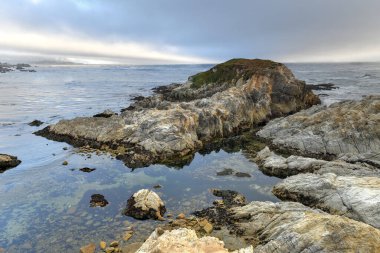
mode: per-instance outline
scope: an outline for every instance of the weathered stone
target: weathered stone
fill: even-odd
[[[91,243],[87,245],[80,248],[80,253],[94,253],[96,248],[96,245],[93,243]]]
[[[289,177],[274,187],[273,192],[279,199],[286,200],[297,201],[309,206],[319,208],[333,214],[343,215],[348,217],[371,225],[380,229],[380,178],[376,177],[365,177],[343,176],[338,176],[332,173],[327,173],[322,175],[312,174],[301,174]]]
[[[8,154],[0,154],[0,173],[3,172],[8,169],[18,166],[21,162],[22,161],[18,160],[16,156],[6,155]]]
[[[379,166],[380,164],[380,102],[380,96],[373,95],[366,97],[360,101],[345,101],[332,104],[328,107],[324,106],[316,106],[287,117],[273,120],[257,133],[260,137],[270,140],[276,148],[309,156],[323,157],[329,159],[333,158],[357,156],[357,160]]]
[[[184,213],[181,213],[175,218],[180,219],[185,219],[186,217]]]
[[[89,146],[115,153],[130,167],[139,167],[159,162],[170,164],[187,162],[196,151],[217,138],[224,138],[249,129],[253,126],[267,121],[271,118],[286,115],[311,106],[321,101],[306,87],[304,82],[297,80],[285,65],[269,61],[257,60],[234,59],[193,77],[185,85],[174,85],[154,95],[135,102],[122,114],[108,118],[96,117],[83,117],[70,120],[63,120],[36,133],[51,139],[68,142],[76,146]],[[115,152],[120,147],[124,147],[124,152]]]
[[[142,189],[132,195],[128,201],[126,209],[124,210],[124,214],[133,217],[137,219],[156,219],[163,220],[163,216],[166,211],[165,205],[159,196],[154,192],[148,189]]]
[[[224,243],[218,239],[213,237],[205,236],[207,237],[198,238],[195,231],[189,229],[183,228],[170,231],[165,231],[161,236],[155,230],[139,249],[137,253],[159,252],[164,253],[181,253],[185,252],[190,253],[228,253],[229,251],[224,247]],[[237,253],[252,252],[252,247],[249,249],[245,249],[245,251],[234,251]]]
[[[380,177],[380,171],[375,167],[365,163],[360,162],[356,163],[351,162],[351,163],[341,160],[328,161],[293,155],[286,158],[276,154],[267,147],[257,153],[255,160],[258,164],[261,171],[268,175],[283,178],[301,173],[314,173],[319,174],[330,173],[334,173],[338,175],[355,176],[375,176]]]
[[[295,253],[300,252],[376,252],[380,250],[380,231],[366,224],[344,217],[329,214],[303,206],[302,204],[291,202],[276,203],[266,202],[251,202],[250,204],[240,207],[235,207],[231,209],[231,219],[234,220],[234,229],[244,238],[250,241],[255,247],[254,252],[258,252],[262,253],[267,252],[291,252]]]
[[[114,248],[119,246],[119,242],[117,241],[113,241],[110,243],[110,247],[114,247]]]

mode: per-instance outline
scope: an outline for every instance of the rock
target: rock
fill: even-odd
[[[27,124],[30,126],[38,126],[36,127],[43,125],[41,124],[45,123],[39,120],[34,120],[31,122]]]
[[[335,85],[336,84],[329,83],[322,83],[324,84],[306,85],[307,87],[308,88],[312,90],[329,90],[338,89],[340,88]]]
[[[96,114],[92,117],[110,118],[112,116],[117,115],[117,113],[116,113],[111,110],[108,109],[106,110],[101,113]]]
[[[352,220],[348,218],[329,214],[303,206],[302,204],[291,202],[274,203],[268,202],[254,202],[241,207],[235,207],[230,210],[233,223],[234,231],[239,233],[242,237],[251,242],[255,247],[254,252],[258,252],[262,253],[269,252],[290,252],[294,253],[301,252],[365,252],[376,252],[380,250],[380,231],[366,224]]]
[[[154,189],[159,189],[163,187],[159,184],[153,186]]]
[[[373,95],[365,97],[360,101],[345,101],[332,104],[328,107],[324,106],[316,106],[287,117],[278,119],[271,121],[261,130],[256,134],[259,136],[270,141],[275,148],[286,151],[312,157],[323,158],[329,160],[341,157],[351,157],[356,156],[358,161],[363,161],[380,167],[380,128],[380,117],[378,116],[380,112],[380,96]]]
[[[64,161],[62,164],[62,165],[67,166],[68,165],[68,161]]]
[[[225,168],[224,170],[217,172],[217,176],[223,176],[232,175],[234,172],[234,170],[230,168]]]
[[[375,176],[380,177],[380,171],[375,167],[361,162],[355,163],[352,160],[350,163],[343,160],[328,161],[293,155],[286,158],[276,154],[267,147],[258,153],[255,159],[256,163],[258,164],[261,171],[268,175],[283,178],[301,173],[314,173],[319,174],[330,173],[334,173],[338,175],[363,176]]]
[[[186,217],[184,213],[181,213],[175,218],[180,219],[185,219]]]
[[[248,173],[242,172],[236,172],[235,175],[237,177],[250,177],[252,176]]]
[[[320,175],[307,173],[309,174],[301,174],[289,177],[274,187],[273,192],[279,199],[286,200],[297,201],[312,207],[316,207],[333,214],[343,215],[348,217],[371,225],[380,229],[380,177],[374,177],[338,176],[332,173],[327,173]]]
[[[95,168],[91,168],[86,167],[79,169],[79,170],[83,172],[89,173],[96,170]]]
[[[138,243],[132,243],[128,245],[123,247],[122,249],[122,253],[134,253],[144,244],[140,242],[136,242]]]
[[[205,219],[201,221],[199,221],[199,225],[201,226],[206,233],[206,234],[210,234],[213,230],[213,227],[211,223],[210,223]]]
[[[91,243],[87,245],[80,248],[80,252],[83,253],[94,253],[96,248],[96,245],[93,243]]]
[[[109,204],[107,200],[105,199],[103,195],[99,194],[93,194],[91,197],[90,203],[90,207],[104,207]]]
[[[198,238],[194,230],[183,228],[170,231],[166,231],[160,236],[155,230],[138,250],[137,253],[159,252],[166,253],[181,253],[185,252],[190,253],[228,253],[229,251],[224,248],[224,243],[218,239],[214,237],[206,236],[207,237]],[[251,251],[244,251],[247,252],[253,252]],[[243,251],[239,251],[242,253]]]
[[[100,247],[103,251],[105,249],[107,245],[105,241],[101,241],[99,244]]]
[[[123,238],[124,241],[128,241],[133,235],[133,231],[128,231],[124,233]]]
[[[212,189],[211,191],[213,195],[218,197],[222,197],[223,203],[224,205],[229,206],[239,206],[244,205],[246,204],[246,200],[244,196],[236,191],[228,190]]]
[[[115,252],[115,248],[113,247],[107,247],[105,250],[106,253],[111,253]]]
[[[119,242],[117,241],[113,241],[110,243],[110,247],[111,247],[115,248],[119,246]]]
[[[11,168],[18,166],[21,162],[16,156],[9,155],[5,154],[0,154],[0,173],[3,172],[8,169]]]
[[[141,189],[130,197],[128,201],[126,209],[124,211],[125,215],[133,217],[137,219],[156,219],[163,220],[163,216],[166,211],[165,205],[159,196],[154,192],[148,189]]]
[[[120,115],[116,115],[108,118],[98,117],[82,117],[71,120],[62,120],[35,133],[57,141],[64,141],[79,147],[88,145],[92,147],[116,154],[118,159],[122,159],[131,168],[142,167],[154,163],[177,164],[182,165],[192,159],[194,153],[217,138],[225,138],[250,129],[254,126],[265,122],[274,117],[283,116],[309,107],[320,102],[318,97],[313,94],[306,86],[304,82],[297,80],[291,72],[285,65],[265,60],[256,60],[234,59],[218,65],[209,70],[190,77],[189,81],[182,85],[175,85],[161,89],[154,95],[135,102]],[[118,152],[118,148],[124,148],[124,152]]]

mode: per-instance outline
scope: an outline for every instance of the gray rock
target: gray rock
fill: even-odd
[[[16,156],[6,155],[8,154],[0,154],[0,173],[3,172],[8,169],[18,166],[21,162],[22,161],[18,160]]]
[[[309,174],[301,174],[289,177],[284,180],[273,188],[273,193],[279,198],[283,200],[297,201],[309,206],[319,208],[333,214],[339,214],[371,225],[380,229],[380,178],[374,177],[338,176],[332,173],[327,173],[320,175],[307,173]]]
[[[142,189],[132,195],[128,201],[126,209],[124,211],[125,215],[133,217],[137,219],[156,219],[163,220],[163,216],[166,211],[165,205],[161,199],[154,191],[147,189]]]
[[[375,176],[380,177],[380,171],[375,167],[363,162],[351,163],[341,160],[327,161],[318,159],[292,155],[286,158],[276,154],[267,147],[257,153],[255,160],[258,164],[261,171],[268,175],[282,178],[303,173],[314,173],[319,174],[330,173],[334,173],[338,175],[355,176]],[[354,162],[354,160],[350,161]]]
[[[120,115],[116,115],[109,118],[94,117],[86,118],[76,118],[72,120],[63,120],[36,133],[51,139],[67,142],[76,146],[83,146],[87,145],[116,153],[129,167],[140,167],[155,163],[170,163],[174,160],[186,159],[206,144],[218,138],[228,137],[242,131],[249,129],[254,125],[265,122],[274,117],[286,115],[311,106],[320,102],[317,96],[307,89],[305,83],[296,79],[289,69],[284,64],[261,60],[253,60],[235,59],[216,66],[210,70],[191,77],[189,81],[182,85],[173,85],[166,89],[161,88],[155,95],[136,101]]]
[[[107,118],[111,117],[115,115],[116,115],[118,114],[109,109],[108,109],[106,110],[101,113],[96,114],[92,117],[100,117]]]
[[[366,96],[362,101],[345,101],[332,104],[328,107],[324,106],[316,106],[287,117],[276,119],[270,122],[261,130],[257,134],[261,137],[271,141],[276,148],[309,156],[324,157],[330,159],[345,156],[347,157],[355,155],[373,164],[379,164],[380,156],[380,96]]]

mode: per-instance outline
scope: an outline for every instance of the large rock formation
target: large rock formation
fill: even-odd
[[[259,202],[255,201],[246,205],[229,208],[224,209],[230,219],[225,219],[225,222],[231,232],[237,234],[248,242],[254,247],[253,252],[267,253],[308,252],[312,253],[321,252],[380,252],[380,231],[366,224],[344,217],[328,214],[322,211],[309,208],[299,203],[291,202],[274,203],[268,202]]]
[[[22,161],[18,160],[16,156],[9,155],[5,154],[0,154],[0,173],[3,172],[8,169],[11,168],[18,166],[21,162]]]
[[[316,106],[287,117],[273,120],[257,133],[261,137],[270,140],[276,148],[309,156],[323,157],[329,159],[339,157],[345,157],[345,160],[366,162],[380,167],[380,96],[366,96],[362,101],[345,101],[332,104],[328,107],[324,106]]]
[[[36,134],[60,141],[64,141],[77,146],[89,145],[94,148],[104,149],[115,153],[131,167],[139,167],[158,162],[163,163],[169,163],[181,157],[191,156],[194,152],[216,138],[227,137],[267,121],[271,118],[290,114],[320,102],[318,98],[306,86],[304,82],[297,80],[285,65],[265,60],[256,60],[234,59],[214,67],[208,71],[190,77],[188,82],[182,85],[176,84],[157,88],[154,96],[146,98],[140,98],[121,113],[108,118],[88,117],[76,118],[72,120],[63,120],[40,131]]]

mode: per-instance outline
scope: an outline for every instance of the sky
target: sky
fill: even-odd
[[[9,58],[51,60],[100,64],[161,64],[184,63],[213,63],[220,62],[233,58],[257,58],[270,59],[283,62],[335,62],[380,61],[380,0],[211,0],[7,0],[1,2],[0,13],[0,60]]]

